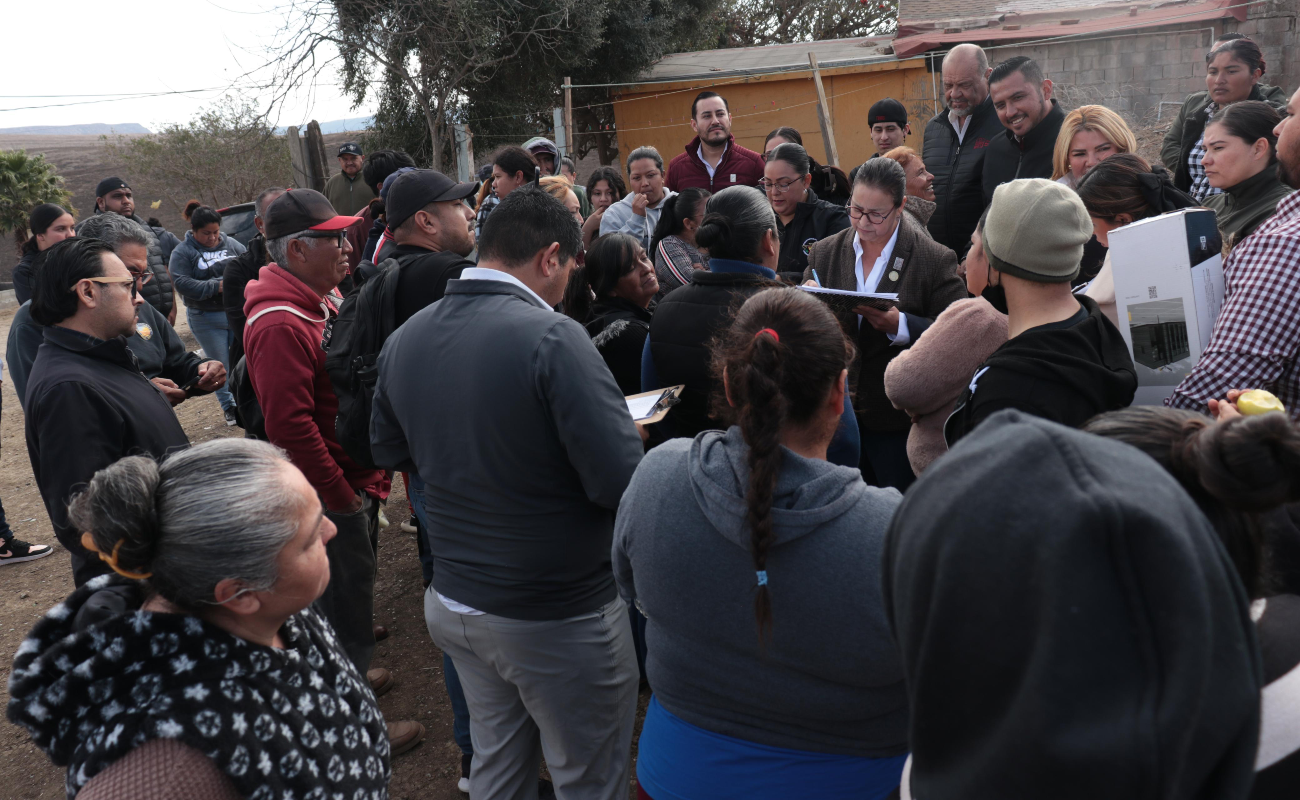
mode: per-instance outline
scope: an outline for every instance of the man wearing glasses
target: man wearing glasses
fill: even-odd
[[[392,679],[386,670],[370,670],[375,644],[373,616],[379,501],[387,497],[391,485],[383,470],[362,468],[345,453],[336,436],[337,399],[324,363],[337,309],[333,294],[347,273],[352,248],[345,235],[358,218],[338,215],[323,194],[310,189],[290,189],[267,206],[263,229],[270,261],[246,287],[244,349],[248,375],[263,413],[268,441],[285,450],[317,492],[339,533],[325,546],[332,576],[325,593],[315,602],[318,610],[331,623],[341,644],[360,672],[366,673],[372,688],[392,687]],[[418,744],[424,733],[424,726],[410,722],[388,723],[392,753],[400,753]]]
[[[190,444],[164,393],[141,373],[127,342],[136,331],[137,309],[143,302],[137,280],[106,242],[74,236],[50,248],[34,280],[31,313],[36,322],[44,326],[44,342],[39,349],[27,386],[26,437],[30,462],[57,538],[71,553],[75,586],[110,571],[106,563],[80,545],[80,532],[68,524],[67,505],[73,490],[86,484],[97,471],[128,455],[147,455],[157,459]]]
[[[974,44],[961,44],[949,51],[942,61],[942,80],[946,107],[927,123],[924,134],[923,159],[926,169],[933,175],[936,209],[927,226],[934,240],[955,251],[961,261],[969,247],[969,240],[984,209],[982,181],[985,158],[990,142],[1004,130],[992,105],[987,79],[990,70],[985,52]]]
[[[126,343],[137,361],[139,371],[159,387],[172,405],[176,406],[190,397],[210,393],[224,384],[227,371],[219,360],[205,360],[188,351],[176,331],[163,315],[147,302],[136,306],[136,321]],[[92,216],[80,226],[81,237],[102,241],[108,245],[137,280],[136,291],[141,297],[155,276],[148,266],[148,238],[140,227],[115,213]],[[44,340],[44,328],[32,319],[30,301],[19,308],[11,324],[6,353],[10,373],[21,404],[25,404],[26,386],[40,346]]]

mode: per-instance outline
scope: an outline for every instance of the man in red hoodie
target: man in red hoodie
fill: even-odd
[[[362,468],[349,458],[337,440],[335,426],[338,402],[325,369],[326,352],[336,311],[329,295],[346,275],[351,247],[345,235],[358,218],[337,215],[328,200],[315,190],[288,190],[267,207],[263,228],[270,262],[246,288],[244,348],[249,377],[261,406],[270,442],[284,449],[320,495],[325,513],[339,531],[326,547],[332,578],[316,606],[333,627],[345,651],[379,694],[394,684],[387,669],[369,669],[375,647],[373,613],[379,501],[387,496],[390,484],[383,470]],[[425,730],[419,723],[399,722],[388,725],[394,755],[418,744]]]
[[[689,188],[702,188],[714,193],[730,186],[741,185],[756,187],[764,175],[764,160],[761,154],[737,145],[731,131],[731,120],[726,100],[713,91],[704,91],[697,95],[691,109],[691,126],[697,135],[685,148],[685,152],[674,157],[669,165],[666,184],[674,193]]]

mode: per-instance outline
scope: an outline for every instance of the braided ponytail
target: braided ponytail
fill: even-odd
[[[750,532],[750,551],[755,573],[754,610],[760,641],[767,642],[773,627],[772,597],[768,579],[768,559],[775,540],[771,512],[783,458],[782,437],[791,427],[812,423],[852,357],[853,349],[835,318],[822,302],[797,289],[775,288],[758,293],[744,303],[731,326],[712,345],[713,369],[719,386],[725,385],[726,396],[714,402],[729,424],[737,425],[748,449],[745,522]]]

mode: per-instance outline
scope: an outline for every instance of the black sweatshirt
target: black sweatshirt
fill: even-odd
[[[108,572],[108,567],[80,546],[80,532],[68,525],[66,504],[75,489],[88,482],[95,472],[128,455],[145,455],[160,459],[173,450],[189,447],[189,441],[164,394],[142,374],[124,336],[105,341],[56,325],[44,329],[45,341],[39,349],[27,385],[26,438],[32,469],[57,538],[74,556],[74,583],[79,586],[94,576]]]
[[[903,498],[885,542],[883,588],[886,609],[901,656],[910,700],[911,797],[970,800],[1242,800],[1250,789],[1260,728],[1261,661],[1242,584],[1212,525],[1173,477],[1137,448],[1006,410],[991,419],[927,469]]]
[[[1001,410],[1011,408],[1077,428],[1093,416],[1130,405],[1137,387],[1136,371],[1122,336],[1090,297],[1076,296],[1082,307],[1079,313],[1068,320],[1032,328],[1005,342],[977,370],[943,429],[949,448],[988,417]]]

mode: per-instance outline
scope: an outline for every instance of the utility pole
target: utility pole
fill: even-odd
[[[572,94],[571,76],[564,78],[564,127],[567,145],[565,154],[576,161],[576,142],[574,136]]]
[[[839,167],[839,160],[835,140],[830,110],[821,77],[818,62],[814,53],[810,51],[808,55],[818,98],[817,111],[827,158],[830,165]]]

